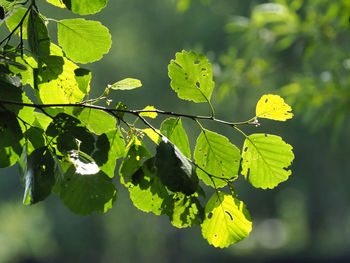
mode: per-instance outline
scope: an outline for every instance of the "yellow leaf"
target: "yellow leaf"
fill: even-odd
[[[157,113],[155,112],[144,112],[140,113],[140,116],[153,118],[153,119],[157,117]],[[156,110],[154,106],[148,106],[143,109],[144,110]]]
[[[149,128],[141,130],[151,139],[151,140],[157,144],[161,141],[161,139],[160,135],[156,133],[153,129]],[[160,133],[160,132],[158,129],[157,131]]]
[[[269,94],[270,95],[265,95],[261,97],[261,98],[258,102],[256,108],[256,117],[260,118],[264,118],[281,121],[285,121],[293,117],[293,113],[291,113],[292,109],[289,105],[284,102],[284,99],[277,95],[273,95]]]

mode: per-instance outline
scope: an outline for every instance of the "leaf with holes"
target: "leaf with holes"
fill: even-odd
[[[281,121],[285,121],[293,117],[293,114],[291,113],[292,109],[289,105],[284,102],[283,98],[277,95],[273,95],[269,94],[271,95],[265,95],[261,97],[256,106],[256,117],[259,118],[264,118]]]
[[[170,190],[174,192],[181,192],[187,195],[193,194],[196,190],[198,186],[198,178],[196,174],[195,170],[192,164],[181,152],[178,148],[165,137],[163,137],[162,140],[157,147],[156,160],[157,173],[161,180],[164,185]]]
[[[86,216],[94,212],[99,213],[107,212],[109,210],[116,199],[117,191],[110,178],[101,171],[96,174],[85,175],[77,174],[74,166],[70,166],[61,183],[62,184],[60,194],[61,200],[69,209],[78,214]]]
[[[172,89],[176,92],[179,98],[186,100],[191,100],[195,102],[209,102],[214,86],[212,68],[206,57],[203,55],[198,55],[192,51],[190,52],[183,51],[180,53],[176,53],[176,59],[171,61],[168,67],[169,75],[171,81],[171,85]]]
[[[239,149],[235,145],[231,144],[227,138],[219,134],[204,129],[199,136],[195,147],[194,156],[196,163],[200,168],[197,168],[198,177],[204,181],[204,183],[215,188],[227,186],[226,180],[233,180],[237,178],[240,166],[240,162],[241,158]],[[211,180],[207,173],[208,173],[213,176]]]
[[[212,246],[223,248],[247,238],[252,229],[252,224],[250,216],[243,202],[223,192],[215,192],[206,205],[205,210],[205,218],[201,226],[203,236]]]
[[[280,183],[287,180],[292,171],[286,169],[291,165],[294,158],[294,155],[292,151],[292,146],[284,142],[281,137],[273,135],[263,134],[252,134],[246,138],[243,148],[242,157],[242,173],[254,187],[266,189],[267,188],[271,189],[275,187]]]
[[[152,212],[157,215],[163,214],[163,208],[171,199],[165,187],[161,182],[159,178],[156,174],[155,160],[156,159],[152,158],[145,161],[142,167],[137,170],[132,177],[132,186],[129,187],[130,197],[134,205],[139,209],[145,212]]]
[[[67,57],[78,63],[90,63],[98,60],[102,58],[104,54],[108,53],[112,43],[111,36],[107,28],[99,22],[95,21],[90,21],[83,19],[74,19],[60,20],[58,23],[58,42],[60,46],[61,46]],[[73,46],[72,43],[76,43]]]
[[[177,146],[182,153],[188,158],[190,159],[191,157],[191,152],[189,143],[187,135],[182,125],[181,119],[180,118],[174,119],[176,118],[169,118],[162,122],[160,130],[162,134],[166,136],[173,144]]]

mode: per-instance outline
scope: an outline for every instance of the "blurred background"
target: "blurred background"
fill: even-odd
[[[255,189],[241,178],[236,184],[239,198],[245,202],[253,220],[253,230],[249,238],[226,249],[214,249],[202,238],[199,227],[180,229],[173,228],[167,218],[141,212],[132,205],[126,189],[114,180],[120,193],[113,209],[106,214],[83,217],[72,214],[54,194],[45,201],[31,207],[22,206],[23,191],[16,166],[0,171],[0,262],[20,263],[93,262],[257,262],[350,262],[350,117],[350,0],[278,0],[272,1],[204,0],[114,0],[100,13],[86,18],[101,21],[112,32],[113,44],[110,53],[98,62],[84,66],[93,71],[92,97],[97,96],[110,84],[127,77],[137,78],[143,81],[143,87],[132,91],[115,93],[113,99],[124,102],[131,108],[141,109],[150,104],[160,109],[193,114],[209,114],[206,106],[180,101],[170,87],[167,75],[167,65],[177,52],[184,49],[204,53],[213,65],[216,85],[212,100],[218,118],[241,122],[254,116],[256,103],[263,94],[280,94],[293,107],[295,117],[287,122],[262,121],[259,128],[244,128],[245,133],[266,132],[279,135],[294,147],[295,158],[290,179],[271,191]],[[73,14],[40,1],[39,6],[46,16],[56,18],[72,18]],[[207,128],[221,132],[240,148],[243,143],[242,138],[229,129],[205,123]],[[184,120],[192,148],[199,131]],[[49,25],[54,39],[56,27],[51,21]]]

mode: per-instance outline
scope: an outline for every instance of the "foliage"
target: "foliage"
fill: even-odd
[[[211,64],[204,55],[183,51],[177,54],[168,67],[171,87],[181,99],[207,104],[211,113],[208,117],[165,111],[149,106],[142,110],[131,110],[122,102],[114,103],[108,96],[112,91],[138,89],[142,84],[138,79],[128,78],[107,86],[99,98],[89,98],[91,71],[76,65],[98,61],[111,47],[111,37],[107,28],[99,22],[79,18],[59,20],[47,18],[40,12],[36,1],[22,1],[0,1],[5,14],[3,18],[10,32],[1,42],[0,79],[0,168],[7,167],[19,163],[24,186],[23,204],[27,205],[34,204],[45,199],[52,193],[59,195],[63,203],[72,211],[81,215],[89,215],[94,212],[103,213],[111,209],[117,198],[117,190],[112,180],[115,176],[116,160],[121,159],[119,170],[120,181],[129,190],[131,199],[136,207],[143,211],[168,216],[173,225],[180,228],[200,225],[205,239],[215,247],[226,247],[247,237],[251,230],[252,224],[249,214],[242,201],[238,200],[233,184],[241,174],[250,181],[253,186],[261,188],[273,188],[283,181],[287,180],[290,174],[288,168],[294,157],[291,146],[275,135],[263,134],[245,135],[240,126],[259,126],[259,117],[283,121],[292,117],[291,108],[278,95],[264,95],[257,105],[256,116],[247,121],[233,122],[217,119],[211,100],[214,84]],[[61,8],[66,8],[79,15],[93,14],[104,8],[108,1],[75,0],[49,1],[49,3]],[[245,139],[242,151],[224,136],[204,128],[203,121],[229,126]],[[190,145],[182,122],[184,118],[191,120],[201,129],[192,157]],[[58,45],[53,44],[47,24],[52,22],[57,23]],[[161,116],[168,116],[157,129],[148,121]],[[151,153],[145,141],[147,135],[155,144],[155,154]],[[206,202],[204,187],[200,180],[211,189],[212,197]],[[30,99],[25,92],[27,88],[35,93]],[[17,16],[14,9],[15,5],[22,5]],[[218,188],[228,188],[228,194]]]

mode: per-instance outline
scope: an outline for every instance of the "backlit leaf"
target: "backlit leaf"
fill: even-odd
[[[256,117],[260,118],[264,118],[281,121],[285,121],[293,117],[293,114],[291,113],[292,109],[289,105],[284,102],[283,98],[277,95],[264,95],[258,102],[256,108]]]
[[[100,135],[109,131],[115,130],[116,128],[116,118],[107,113],[103,111],[95,109],[87,108],[86,108],[82,110],[83,111],[79,114],[78,118],[85,124],[88,129],[96,134]]]
[[[10,17],[6,20],[6,24],[8,28],[10,31],[11,32],[14,30],[21,20],[25,14],[27,10],[28,9],[24,8],[20,7],[22,8],[18,8],[16,12]],[[27,31],[28,19],[28,15],[24,20],[23,24],[22,25],[22,37],[23,39],[27,39]],[[16,33],[20,35],[20,29],[19,27],[16,31]]]
[[[37,58],[43,56],[49,56],[50,54],[50,40],[47,27],[41,16],[37,13],[34,8],[32,8],[29,15],[28,22],[27,35],[28,33],[28,42],[32,55]]]
[[[108,85],[108,89],[109,88],[116,90],[130,90],[141,87],[142,85],[141,81],[137,79],[127,78],[122,80],[121,80],[111,85]]]
[[[161,136],[152,129],[150,128],[145,128],[147,129],[142,129],[142,132],[146,134],[154,143],[159,144],[159,143],[161,140]],[[160,133],[160,132],[158,129],[157,131]]]
[[[240,165],[241,158],[239,149],[235,145],[231,144],[227,138],[221,135],[205,129],[198,137],[195,149],[194,156],[196,163],[200,168],[197,168],[198,177],[203,180],[205,184],[209,185],[215,188],[227,186],[226,181],[219,179],[222,178],[228,180],[233,180],[237,178]],[[213,176],[211,179],[204,171]]]
[[[281,137],[273,135],[263,134],[252,134],[246,138],[243,148],[242,157],[243,158],[242,165],[242,173],[254,187],[262,188],[264,189],[269,188],[271,189],[275,187],[280,183],[287,180],[292,171],[286,169],[291,165],[294,158],[294,155],[292,151],[292,146],[284,142]]]
[[[252,229],[252,224],[250,216],[243,203],[243,202],[223,192],[218,192],[213,194],[213,195],[208,202],[205,208],[205,218],[201,226],[203,236],[212,246],[223,248],[240,241],[248,236]]]
[[[171,81],[171,85],[172,89],[176,92],[179,98],[186,100],[191,100],[195,102],[205,102],[209,101],[214,87],[213,77],[211,64],[208,62],[207,58],[203,55],[198,55],[192,51],[190,52],[183,51],[180,53],[176,53],[176,59],[171,61],[168,67],[169,75]]]
[[[141,115],[139,116],[146,117],[153,118],[153,119],[157,117],[157,113],[155,112],[143,112],[139,114]],[[156,110],[154,106],[147,106],[142,110]]]
[[[96,61],[102,58],[102,56],[108,52],[111,46],[112,41],[108,29],[99,22],[95,21],[91,21],[79,18],[77,19],[72,19],[60,20],[58,23],[58,42],[60,46],[61,46],[67,57],[78,63],[88,63]],[[76,43],[73,46],[72,43]]]
[[[63,0],[46,0],[47,2],[51,4],[61,8],[65,8],[66,7],[64,3],[63,4]]]
[[[105,7],[107,6],[108,0],[62,0],[62,1],[67,7],[69,9],[73,12],[80,15],[85,15],[97,13]]]

